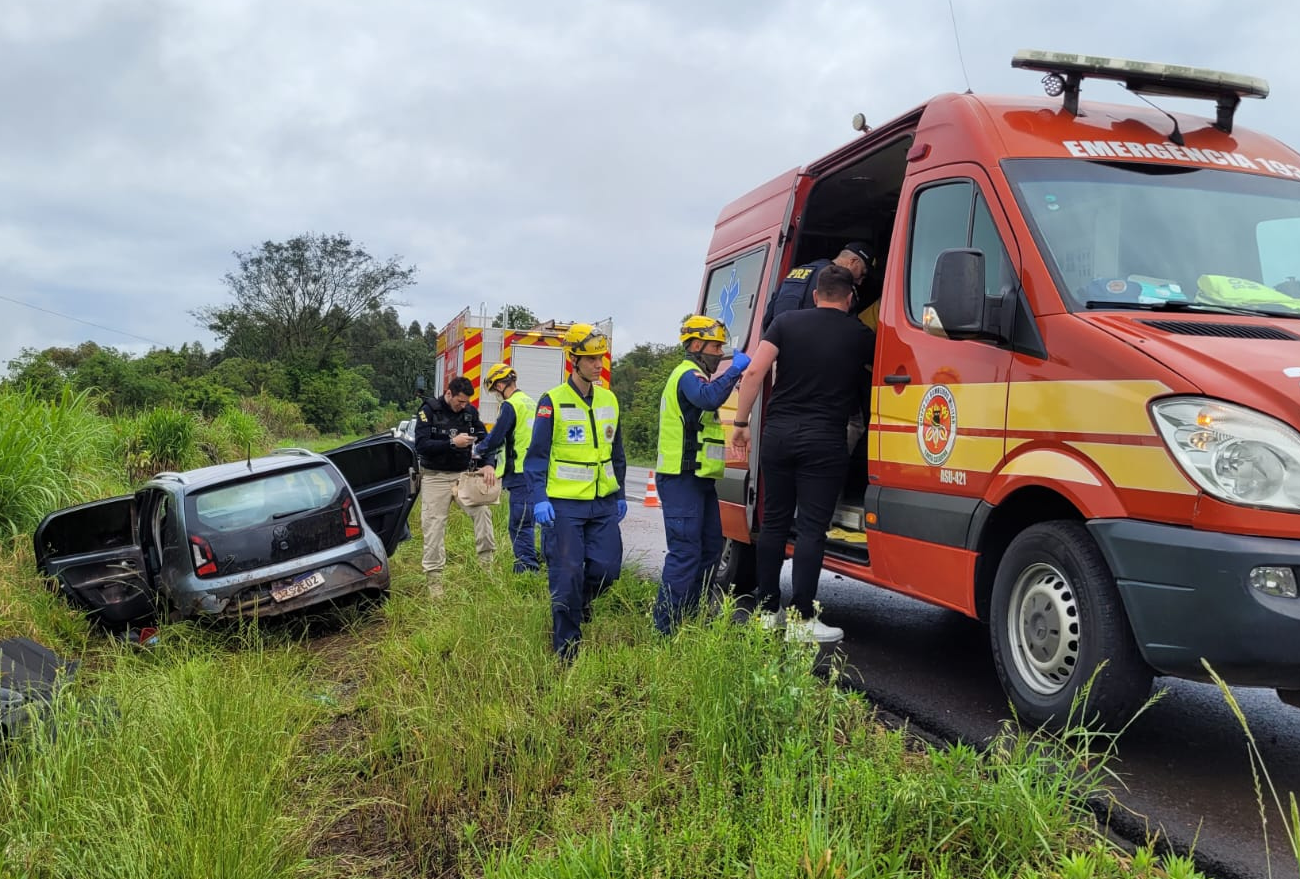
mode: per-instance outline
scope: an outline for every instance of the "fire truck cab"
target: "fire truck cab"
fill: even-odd
[[[1300,680],[1300,155],[1272,138],[1233,126],[1241,98],[1267,96],[1267,84],[1256,78],[1186,67],[1026,50],[1011,63],[1042,74],[1047,98],[944,94],[876,129],[854,120],[860,136],[835,152],[762,185],[721,210],[709,248],[697,311],[724,320],[738,348],[757,349],[764,305],[790,270],[862,239],[881,255],[862,285],[877,336],[868,431],[853,457],[828,545],[825,568],[987,621],[998,674],[1022,722],[1058,726],[1082,720],[1121,725],[1145,702],[1155,674],[1208,680],[1207,664],[1230,684],[1274,687],[1289,702]],[[730,460],[719,490],[727,546],[718,579],[744,589],[752,583],[754,538],[761,524],[761,396],[748,460]],[[1212,118],[1081,100],[1081,90],[1114,80],[1138,94],[1208,100]]]

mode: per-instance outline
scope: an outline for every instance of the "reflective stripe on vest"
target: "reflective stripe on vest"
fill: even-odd
[[[612,445],[619,423],[618,400],[612,392],[600,386],[594,386],[591,407],[584,401],[569,383],[565,383],[548,392],[553,408],[553,430],[546,491],[549,498],[587,500],[614,495],[619,489],[612,462]]]
[[[506,402],[515,412],[515,424],[510,439],[510,448],[507,449],[506,472],[513,474],[523,473],[524,467],[524,460],[531,440],[537,403],[521,391],[516,390]]]
[[[701,411],[700,421],[686,426],[679,398],[678,387],[682,377],[691,372],[700,372],[699,366],[686,359],[670,375],[661,394],[658,453],[656,472],[666,474],[692,473],[703,478],[721,478],[725,468],[725,449],[723,428],[715,411]]]

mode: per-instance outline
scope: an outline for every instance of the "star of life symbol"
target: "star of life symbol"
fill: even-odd
[[[572,425],[567,428],[567,441],[571,443],[579,443],[585,441],[585,432],[584,425]]]
[[[737,269],[733,266],[728,280],[720,293],[720,302],[719,319],[729,331],[735,319],[734,310],[734,304],[740,294],[740,288]]]

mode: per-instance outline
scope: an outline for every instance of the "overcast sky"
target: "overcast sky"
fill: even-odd
[[[848,122],[859,111],[875,126],[944,91],[1040,94],[1039,75],[1009,67],[1015,50],[1037,48],[1203,66],[1266,78],[1273,95],[1244,103],[1236,119],[1300,148],[1299,4],[1294,0],[1066,3],[971,0],[948,0],[747,2],[577,0],[550,4],[505,0],[350,0],[3,0],[0,23],[0,367],[24,347],[74,345],[89,339],[133,352],[212,339],[189,312],[228,301],[221,277],[236,266],[231,252],[305,233],[345,232],[380,260],[396,255],[418,267],[418,285],[403,292],[402,320],[443,325],[467,305],[493,313],[505,302],[525,304],[542,319],[613,320],[616,354],[644,341],[675,341],[676,321],[695,304],[711,228],[722,205],[785,170],[809,162],[855,136]],[[1084,83],[1084,98],[1137,102],[1115,83]],[[1172,109],[1212,114],[1209,103],[1166,102]]]

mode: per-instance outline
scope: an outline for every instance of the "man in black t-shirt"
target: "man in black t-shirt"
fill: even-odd
[[[759,458],[763,477],[762,522],[757,544],[756,594],[765,625],[775,628],[780,624],[780,571],[797,506],[798,524],[793,561],[791,606],[800,616],[786,625],[787,638],[831,643],[843,638],[843,631],[817,621],[814,602],[824,555],[826,536],[849,460],[844,437],[850,416],[859,411],[867,422],[875,334],[849,312],[854,280],[849,270],[833,264],[821,269],[813,292],[815,307],[778,314],[760,343],[740,386],[732,444],[747,457],[750,438],[748,419],[765,376],[774,363],[778,364],[772,395],[765,411]]]

